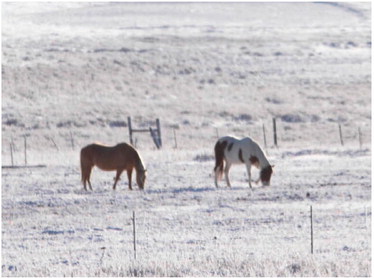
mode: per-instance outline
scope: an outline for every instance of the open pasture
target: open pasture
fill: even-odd
[[[11,148],[15,165],[24,165],[24,141],[26,136],[27,165],[43,165],[47,167],[2,169],[2,276],[371,276],[371,4],[366,3],[94,3],[2,3],[2,166],[11,166]],[[79,152],[82,147],[97,141],[109,145],[129,141],[127,119],[130,115],[136,128],[147,128],[160,118],[163,147],[157,150],[148,134],[135,134],[134,142],[145,163],[148,175],[144,191],[128,189],[126,173],[122,174],[116,190],[112,190],[114,172],[94,171],[91,178],[93,191],[84,191],[80,181]],[[233,166],[230,172],[232,188],[227,188],[223,180],[217,190],[214,184],[214,145],[218,137],[226,135],[251,136],[264,148],[270,163],[275,165],[270,187],[249,187],[245,166]],[[277,120],[278,148],[273,145],[272,118]],[[313,254],[311,254],[310,206],[313,210]],[[135,212],[136,254],[134,250],[133,212]],[[257,180],[259,173],[253,168],[252,177]]]
[[[94,170],[92,178],[93,192],[85,192],[80,182],[76,154],[68,156],[56,154],[64,164],[50,160],[48,168],[3,170],[2,188],[3,226],[3,275],[71,275],[76,276],[115,275],[168,275],[209,275],[305,276],[366,275],[370,274],[371,230],[370,177],[370,157],[367,150],[351,152],[339,150],[334,154],[301,155],[272,149],[270,159],[277,164],[271,187],[248,189],[245,166],[233,167],[231,174],[233,186],[230,190],[222,181],[220,189],[215,189],[212,172],[214,162],[211,158],[201,162],[195,159],[205,152],[168,150],[144,152],[149,174],[144,192],[137,189],[128,191],[126,178],[118,185],[116,191],[112,191],[113,173]],[[310,237],[310,204],[314,212],[314,254],[311,256]],[[136,214],[136,258],[134,260],[132,214],[134,210]],[[347,163],[352,163],[350,170],[346,171]]]

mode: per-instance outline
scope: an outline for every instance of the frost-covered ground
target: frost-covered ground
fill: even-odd
[[[370,3],[204,3],[153,3],[4,3],[2,10],[2,165],[11,165],[10,144],[14,145],[13,163],[21,166],[24,162],[23,136],[27,135],[27,161],[29,165],[46,164],[45,168],[2,169],[2,276],[164,276],[371,276],[371,7]],[[147,166],[148,176],[145,191],[128,191],[125,173],[115,193],[111,188],[114,174],[95,170],[92,177],[94,192],[84,192],[80,183],[79,149],[94,140],[110,144],[128,140],[127,116],[132,116],[135,127],[148,128],[158,117],[161,121],[163,148],[157,151],[148,134],[136,134],[136,144]],[[222,180],[219,190],[214,187],[212,173],[214,164],[213,147],[218,135],[251,136],[263,146],[263,125],[266,131],[268,159],[276,165],[271,187],[249,189],[244,165],[233,167],[231,173],[232,188],[227,188]],[[314,255],[310,254],[310,208],[312,204],[314,219]],[[132,212],[136,213],[137,256],[134,260],[132,224]],[[272,138],[272,117],[278,118],[278,149],[274,146]],[[338,124],[342,127],[344,146],[340,144]],[[359,143],[358,127],[361,131],[362,147]]]

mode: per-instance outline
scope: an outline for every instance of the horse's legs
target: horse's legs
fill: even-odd
[[[89,187],[91,191],[93,190],[90,182],[90,177],[88,177],[88,181],[87,179]],[[91,173],[90,172],[90,174],[91,174]]]
[[[88,184],[91,191],[92,189],[92,187],[90,181],[90,177],[93,166],[89,166],[85,167],[82,171],[83,171],[83,181],[84,189],[87,191],[86,183],[88,182]]]
[[[249,186],[252,190],[251,179],[251,163],[246,163],[246,165],[249,181]]]
[[[122,174],[123,170],[124,169],[117,169],[117,171],[114,184],[113,186],[113,190],[117,189],[116,188],[116,185],[119,179],[120,179],[120,175]]]
[[[214,179],[216,188],[218,188],[218,180],[222,178],[224,163],[224,161],[222,161],[218,166],[214,167],[214,172],[215,176]]]
[[[88,169],[87,176],[87,181],[90,189],[92,192],[92,186],[91,185],[90,178],[93,166],[90,166]]]
[[[82,168],[81,170],[82,174],[82,182],[84,187],[84,191],[85,189],[87,192],[86,184],[87,176],[86,169]]]
[[[214,179],[216,188],[218,188],[218,179],[220,174],[219,171],[220,171],[218,167],[214,172],[215,172],[215,178]]]
[[[120,178],[120,176],[124,170],[125,169],[118,169],[117,172],[115,179],[114,185],[113,186],[113,190],[117,189],[116,188],[116,185],[118,181]],[[132,176],[132,169],[127,169],[127,172],[129,184],[129,189],[132,190],[131,180]]]
[[[128,181],[129,189],[132,190],[132,173],[133,169],[131,168],[132,169],[127,169]]]
[[[231,184],[229,178],[229,172],[231,165],[231,163],[227,162],[226,161],[226,165],[224,170],[226,182],[228,187],[231,187]]]

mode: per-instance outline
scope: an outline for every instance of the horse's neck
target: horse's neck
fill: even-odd
[[[270,164],[268,160],[262,150],[260,149],[261,150],[259,156],[259,158],[260,168],[264,168],[269,166]]]
[[[260,168],[264,168],[269,166],[270,164],[266,157],[263,155],[263,157],[262,162],[259,158],[260,164]]]
[[[145,170],[144,165],[140,156],[138,154],[137,158],[138,156],[138,160],[135,167],[137,172],[141,171],[144,171]]]
[[[254,144],[254,146],[253,146],[255,154],[259,161],[260,167],[260,168],[264,168],[270,165],[270,164],[264,153],[264,151],[258,145]]]

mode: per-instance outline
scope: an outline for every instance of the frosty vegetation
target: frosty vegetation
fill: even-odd
[[[6,166],[13,164],[19,166],[24,165],[24,141],[27,137],[27,166],[43,165],[47,167],[2,169],[2,276],[371,276],[371,3],[239,3],[153,3],[2,3],[2,165]],[[84,191],[80,179],[79,152],[82,147],[96,141],[111,145],[129,141],[127,119],[129,115],[136,127],[147,128],[159,117],[161,124],[163,147],[158,151],[148,133],[136,134],[135,144],[146,165],[148,175],[144,191],[128,189],[126,173],[112,191],[114,172],[94,171],[91,178],[93,191]],[[262,146],[270,163],[275,166],[270,186],[249,188],[245,166],[233,166],[230,172],[231,189],[222,180],[218,189],[214,185],[214,145],[218,137],[225,135],[250,136]],[[313,209],[314,250],[311,255],[310,205]],[[272,118],[277,119],[278,147],[274,146]],[[133,211],[136,216],[136,259],[133,242]],[[253,168],[252,177],[256,180],[260,172]],[[338,136],[341,124],[343,145]]]

